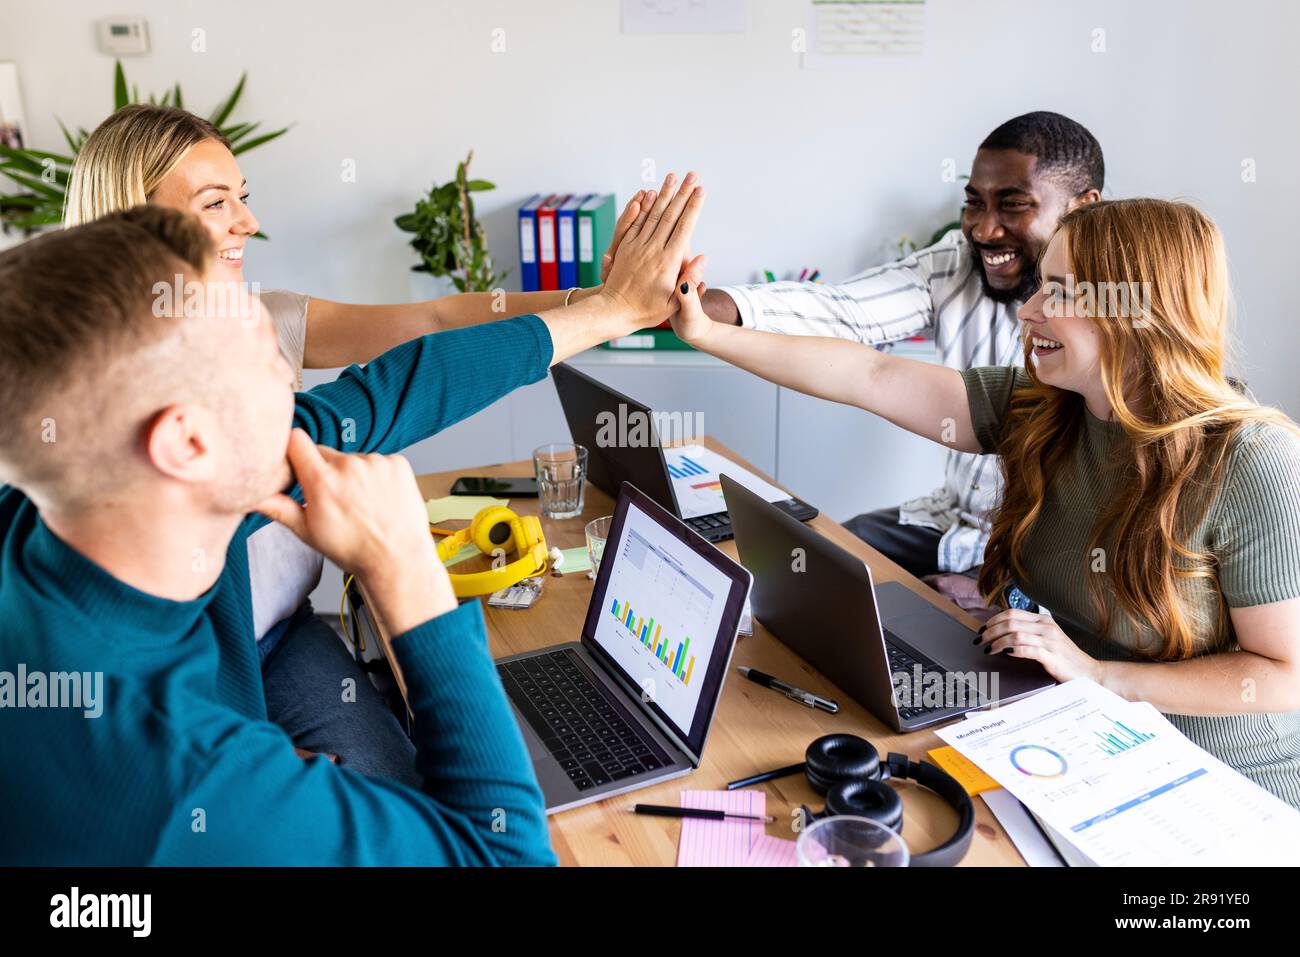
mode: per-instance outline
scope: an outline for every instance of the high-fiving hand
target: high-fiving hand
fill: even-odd
[[[606,269],[606,280],[601,292],[613,305],[634,317],[636,329],[654,326],[670,317],[677,308],[673,293],[680,281],[679,276],[695,262],[689,259],[691,237],[704,199],[704,190],[697,184],[695,173],[688,173],[678,188],[677,175],[669,173],[659,191],[642,195],[629,204],[619,222],[611,248],[611,260]]]

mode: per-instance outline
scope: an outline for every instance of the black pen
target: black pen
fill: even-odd
[[[839,707],[837,703],[833,701],[803,690],[765,673],[743,666],[739,668],[741,674],[753,682],[784,694],[788,698],[803,704],[810,708],[821,708],[830,713],[836,713]]]
[[[738,820],[761,821],[772,824],[776,819],[772,816],[746,815],[727,812],[721,810],[701,809],[643,804],[637,804],[627,810],[637,814],[682,818],[692,818],[714,820]]]

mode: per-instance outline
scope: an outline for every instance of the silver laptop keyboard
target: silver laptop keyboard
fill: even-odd
[[[948,681],[948,672],[930,659],[914,657],[900,647],[894,635],[888,629],[884,629],[885,644],[888,654],[891,674],[903,672],[910,676],[914,675],[916,666],[921,666],[922,679],[931,674],[937,674],[941,681]],[[909,707],[898,707],[898,716],[904,721],[950,709],[948,704],[933,706]],[[961,681],[962,685],[969,688],[968,683]]]
[[[497,670],[508,696],[580,791],[665,767],[670,763],[668,756],[653,742],[638,731],[624,708],[607,693],[600,682],[592,680],[579,656],[571,647],[498,665]]]

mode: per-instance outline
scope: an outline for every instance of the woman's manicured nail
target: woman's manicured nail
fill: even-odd
[[[989,624],[982,624],[978,630],[978,633],[982,635],[986,630]]]
[[[974,638],[972,643],[975,645],[979,645],[982,641],[982,637],[978,636]]]
[[[985,654],[989,654],[991,650],[991,645],[984,647],[983,652]]]
[[[689,291],[689,287],[688,283],[684,281],[680,286],[680,290],[683,295],[687,294]]]

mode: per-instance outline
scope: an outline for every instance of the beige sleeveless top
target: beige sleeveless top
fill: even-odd
[[[284,526],[272,523],[252,533],[247,542],[250,572],[255,638],[260,641],[275,624],[291,615],[309,596],[319,582],[323,567],[323,557],[300,540]],[[271,316],[281,350],[296,372],[297,388],[301,389],[306,334],[308,299],[306,295],[279,290],[262,293],[261,300]]]

